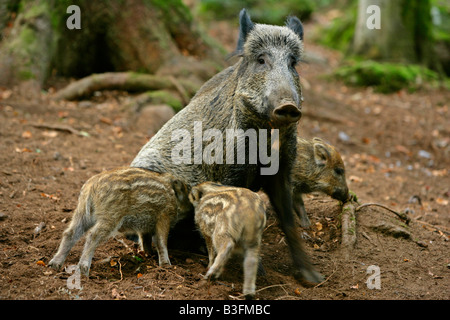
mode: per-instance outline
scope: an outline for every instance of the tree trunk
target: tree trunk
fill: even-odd
[[[359,0],[358,5],[358,18],[356,24],[353,46],[353,53],[372,60],[406,63],[412,63],[423,64],[428,67],[436,69],[437,63],[434,52],[431,33],[432,23],[430,11],[431,8],[429,0],[423,0],[419,1],[411,0]],[[381,29],[369,29],[366,24],[372,13],[367,13],[367,9],[371,4],[380,7]]]
[[[131,71],[155,73],[161,69],[165,70],[173,64],[182,65],[189,69],[194,67],[196,61],[202,60],[209,68],[205,75],[205,67],[201,71],[201,76],[209,76],[215,73],[217,69],[223,66],[222,53],[197,27],[188,8],[179,0],[161,1],[157,0],[103,1],[81,0],[75,2],[67,0],[16,0],[19,11],[11,29],[0,43],[0,85],[9,85],[31,79],[41,87],[50,75],[79,78],[95,73],[115,71]],[[66,9],[73,4],[79,5],[80,11],[81,29],[69,29],[66,25],[66,21],[71,15]],[[0,8],[10,8],[9,3],[14,0],[0,0],[5,2],[0,2]]]
[[[10,31],[0,44],[0,85],[10,85],[24,80],[36,82],[39,86],[43,84],[49,74],[53,49],[52,40],[54,35],[49,14],[50,10],[49,2],[43,1],[36,3],[32,3],[29,1],[24,1],[24,9],[18,14]]]

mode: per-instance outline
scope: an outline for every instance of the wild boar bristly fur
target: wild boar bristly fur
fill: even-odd
[[[301,59],[303,44],[303,30],[300,20],[294,17],[287,18],[286,26],[273,26],[253,23],[244,8],[240,14],[240,35],[236,52],[241,58],[233,65],[214,76],[202,86],[187,106],[167,122],[140,151],[130,166],[145,168],[159,172],[168,172],[192,186],[208,181],[215,181],[227,185],[248,188],[254,191],[262,189],[266,192],[276,213],[286,237],[295,268],[294,275],[300,279],[315,283],[322,281],[323,277],[315,270],[305,253],[295,226],[292,204],[291,180],[290,176],[296,155],[297,122],[301,116],[302,93],[296,65]],[[179,142],[171,136],[175,130],[184,129],[191,137],[192,154],[194,154],[194,122],[201,122],[203,130],[216,129],[223,133],[228,129],[255,130],[279,129],[279,169],[274,175],[262,175],[260,170],[268,164],[256,163],[233,164],[225,163],[175,163],[170,155]],[[270,149],[273,141],[268,133],[267,146],[257,146]],[[223,143],[223,154],[225,159],[228,150]],[[203,141],[203,148],[210,142]],[[235,145],[233,152],[238,151]]]

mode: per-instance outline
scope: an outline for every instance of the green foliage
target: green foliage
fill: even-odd
[[[315,37],[318,42],[323,45],[343,52],[348,52],[352,44],[355,31],[355,27],[357,18],[357,1],[352,1],[347,7],[342,9],[340,15],[333,19],[329,25],[325,26],[320,26],[316,32],[317,36]]]
[[[207,19],[230,20],[236,20],[241,9],[245,8],[248,10],[252,20],[258,23],[262,23],[280,25],[284,23],[287,16],[294,15],[303,20],[307,20],[316,8],[316,3],[312,0],[246,0],[242,1],[236,0],[230,0],[226,1],[220,0],[200,0],[199,13],[202,17]]]
[[[415,90],[424,82],[437,82],[439,78],[438,73],[417,65],[408,65],[389,63],[382,63],[369,60],[367,61],[354,61],[347,65],[339,68],[334,72],[334,76],[338,79],[343,80],[347,85],[364,86],[373,86],[376,91],[384,93],[395,92],[406,87],[409,90]]]
[[[150,102],[150,103],[157,104],[166,104],[173,108],[175,112],[179,111],[183,108],[183,104],[180,99],[176,98],[173,94],[165,90],[157,90],[155,91],[151,91],[147,92],[148,98]]]

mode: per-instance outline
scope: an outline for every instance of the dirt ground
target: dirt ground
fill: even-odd
[[[334,299],[403,299],[450,299],[450,252],[449,248],[450,224],[450,113],[449,109],[450,93],[443,89],[424,88],[414,94],[404,91],[387,95],[374,93],[372,89],[350,88],[325,76],[340,63],[340,54],[306,42],[306,52],[315,58],[299,67],[305,95],[304,115],[299,124],[299,133],[306,137],[318,136],[335,145],[344,158],[349,188],[358,196],[360,203],[380,203],[398,212],[406,211],[411,220],[407,226],[388,210],[375,206],[369,206],[357,211],[357,242],[350,258],[344,260],[341,249],[341,208],[338,202],[320,194],[306,195],[305,202],[312,224],[309,230],[298,229],[305,239],[304,245],[315,266],[327,280],[315,287],[302,286],[292,276],[290,255],[273,213],[270,209],[262,247],[262,261],[267,274],[257,278],[257,299]],[[0,88],[0,299],[65,299],[101,300],[108,299],[144,300],[197,299],[242,299],[242,268],[238,259],[233,259],[228,265],[221,279],[202,287],[199,283],[208,263],[206,254],[178,249],[174,246],[169,248],[172,264],[169,268],[158,268],[156,253],[146,257],[139,253],[132,242],[119,236],[98,248],[95,254],[89,279],[81,278],[82,289],[70,288],[68,281],[71,274],[46,267],[56,250],[62,235],[76,206],[79,190],[87,179],[103,170],[129,164],[140,149],[150,138],[145,120],[133,125],[128,113],[121,108],[132,96],[123,92],[99,92],[89,101],[73,102],[52,100],[52,93],[64,83],[57,83],[38,97],[28,97],[26,92],[13,88]],[[369,289],[366,282],[371,275],[368,266],[376,266],[380,272],[380,289]],[[78,261],[83,244],[81,240],[67,257],[66,266],[75,265]],[[399,226],[403,233],[392,234],[377,227],[382,223]],[[61,130],[66,126],[77,131]]]

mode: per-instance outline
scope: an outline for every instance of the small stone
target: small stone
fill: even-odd
[[[429,246],[423,241],[419,240],[415,242],[417,243],[416,244],[421,247],[426,248]]]

